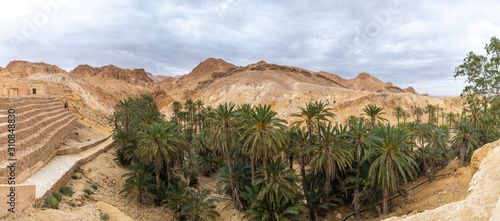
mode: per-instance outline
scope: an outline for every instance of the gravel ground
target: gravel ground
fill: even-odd
[[[80,158],[68,157],[58,157],[53,160],[47,165],[41,169],[36,173],[22,183],[23,184],[36,184],[36,197],[37,199],[41,197],[68,171]]]

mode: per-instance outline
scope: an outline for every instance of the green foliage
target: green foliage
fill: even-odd
[[[110,216],[108,214],[104,213],[102,214],[100,214],[101,221],[102,220],[106,220],[110,219]]]
[[[171,209],[175,213],[177,217],[181,216],[182,209],[185,204],[186,204],[188,198],[189,192],[192,190],[187,189],[187,184],[179,179],[173,179],[172,183],[169,183],[165,188],[165,185],[162,186],[162,193],[163,201],[160,203],[164,206],[165,210],[167,208]]]
[[[78,180],[80,178],[76,175],[72,175],[71,178],[75,180]]]
[[[372,128],[375,128],[375,125],[376,121],[387,121],[386,119],[381,116],[386,114],[387,113],[383,112],[384,108],[380,107],[375,104],[369,104],[362,110],[363,112],[362,116],[363,115],[365,115],[370,119]]]
[[[56,191],[57,192],[55,192],[51,195],[58,200],[60,202],[61,202],[63,197],[61,193]]]
[[[188,195],[186,202],[183,206],[181,214],[188,220],[216,220],[216,218],[220,217],[220,214],[216,211],[216,207],[215,203],[219,201],[207,197],[209,191],[205,189],[201,191],[199,189],[194,192],[191,191],[187,193]]]
[[[201,171],[200,162],[200,156],[193,151],[189,151],[191,152],[186,152],[184,155],[184,165],[182,169],[182,173],[185,179],[186,178],[187,179],[190,186],[194,186],[193,185],[197,180],[198,175]]]
[[[492,37],[490,44],[484,46],[488,56],[478,55],[471,51],[464,59],[464,63],[455,68],[455,73],[454,77],[466,77],[465,82],[469,84],[464,88],[463,93],[473,93],[481,95],[488,99],[500,96],[500,78],[498,78],[499,74],[500,60],[500,40],[496,37]]]
[[[95,191],[96,189],[97,191],[98,187],[96,183],[92,183],[91,186]]]
[[[72,197],[75,192],[73,190],[71,186],[64,186],[60,188],[60,192],[64,195],[66,195]]]
[[[232,174],[234,177],[235,187],[238,192],[242,192],[247,185],[251,184],[251,172],[250,167],[247,163],[239,161],[233,161],[232,166]],[[216,192],[220,194],[225,194],[232,197],[231,179],[230,177],[228,164],[227,163],[217,171],[216,179],[217,183],[216,186],[217,190]]]
[[[76,203],[74,201],[70,201],[68,204],[73,207],[76,207]]]
[[[94,193],[91,189],[87,188],[86,188],[82,190],[84,191],[83,192],[87,193],[89,195],[95,194]]]
[[[51,195],[52,196],[48,196],[45,201],[45,206],[50,208],[57,209],[59,208],[59,202],[55,197]]]
[[[142,204],[146,200],[153,200],[157,198],[153,192],[155,187],[154,182],[154,178],[152,175],[153,170],[151,166],[146,164],[142,162],[138,162],[129,166],[132,168],[132,172],[122,175],[122,178],[128,177],[126,180],[120,193],[125,193],[125,198],[130,198],[130,200],[135,199],[137,205]]]

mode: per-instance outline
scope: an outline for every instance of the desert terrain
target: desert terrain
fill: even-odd
[[[420,94],[411,87],[402,89],[389,82],[384,83],[371,75],[363,72],[353,79],[346,79],[331,73],[310,71],[300,68],[267,63],[263,61],[242,67],[228,63],[221,59],[210,58],[202,62],[189,73],[179,77],[154,76],[141,69],[128,70],[111,65],[100,67],[81,65],[68,72],[53,65],[20,61],[13,61],[4,68],[0,68],[0,79],[3,85],[16,84],[45,84],[60,87],[62,93],[48,95],[56,98],[62,104],[67,104],[69,109],[83,127],[78,133],[66,138],[60,148],[75,145],[91,138],[103,138],[111,133],[110,116],[119,100],[144,94],[149,94],[158,102],[161,113],[168,119],[172,116],[172,102],[195,98],[204,101],[206,106],[214,106],[229,101],[257,104],[272,104],[272,108],[278,112],[279,116],[293,122],[290,115],[298,112],[298,107],[303,106],[308,102],[322,100],[329,104],[336,115],[334,121],[345,124],[345,119],[351,115],[360,115],[362,108],[369,104],[377,104],[388,112],[385,116],[393,125],[398,121],[391,113],[396,106],[400,105],[410,113],[415,107],[424,107],[429,104],[439,107],[442,112],[460,113],[463,108],[463,100],[459,97],[433,98],[426,94]],[[76,193],[71,197],[65,196],[59,210],[32,206],[23,211],[18,220],[98,220],[102,212],[110,215],[110,220],[164,220],[174,215],[167,210],[150,204],[138,206],[124,198],[119,192],[124,183],[122,175],[131,171],[114,161],[116,151],[112,148],[78,168],[81,172],[74,172],[80,179],[73,179],[65,185],[71,186]],[[409,217],[455,202],[459,203],[468,199],[471,180],[477,169],[470,166],[458,168],[458,162],[453,160],[437,173],[438,176],[434,182],[428,182],[411,191],[408,198],[399,198],[392,201],[392,214],[376,218],[374,212],[364,212],[361,217],[370,220],[379,220],[391,217]],[[217,203],[217,210],[221,215],[220,220],[241,220],[244,214],[236,210],[230,203],[222,201]],[[328,212],[326,220],[338,220],[354,210],[344,207],[339,207]],[[216,186],[215,178],[200,176],[201,187],[215,192]],[[96,183],[99,187],[92,196],[81,191],[92,183]],[[409,187],[424,181],[425,176],[408,184]],[[72,200],[77,206],[70,206]]]

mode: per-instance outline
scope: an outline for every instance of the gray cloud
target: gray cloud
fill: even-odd
[[[439,96],[447,95],[454,96],[460,93],[463,83],[452,78],[454,67],[460,64],[468,51],[484,54],[484,45],[489,42],[489,38],[500,32],[500,16],[497,12],[500,2],[490,1],[417,1],[402,0],[370,1],[243,1],[239,0],[209,1],[165,1],[113,0],[93,2],[60,0],[29,0],[3,2],[0,11],[0,28],[3,33],[0,37],[0,66],[5,66],[9,61],[17,59],[48,62],[69,70],[80,64],[99,66],[111,64],[126,68],[144,68],[153,74],[176,75],[187,73],[200,62],[209,57],[221,58],[237,65],[244,65],[262,60],[279,64],[296,66],[316,71],[327,71],[348,78],[354,77],[359,73],[365,71],[384,81],[390,81],[402,87],[414,86],[418,92]]]

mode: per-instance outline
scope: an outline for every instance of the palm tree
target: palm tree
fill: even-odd
[[[233,171],[232,172],[235,182],[235,187],[238,192],[242,192],[245,190],[245,186],[248,186],[251,182],[251,176],[250,167],[247,162],[237,161],[233,161],[233,163],[231,166]],[[224,164],[226,165],[222,167],[217,171],[215,178],[217,182],[216,187],[216,192],[222,194],[233,196],[233,191],[231,187],[231,178],[229,172],[228,164]]]
[[[127,165],[131,162],[134,155],[133,152],[133,148],[135,147],[135,143],[133,137],[133,135],[131,131],[126,131],[122,128],[118,128],[120,129],[114,131],[113,134],[113,141],[112,146],[117,149],[116,150],[117,158],[122,165]]]
[[[328,194],[331,189],[331,181],[336,177],[338,170],[345,170],[346,168],[351,166],[352,156],[348,149],[345,148],[346,144],[341,138],[342,134],[338,133],[337,134],[338,126],[333,127],[330,123],[327,127],[321,127],[318,143],[314,147],[312,151],[313,155],[311,160],[310,165],[313,170],[315,174],[322,172],[326,174],[325,187]]]
[[[194,118],[194,114],[196,109],[196,107],[194,103],[191,99],[189,99],[185,101],[184,106],[185,110],[189,113],[187,118],[188,126],[192,131],[192,119]]]
[[[121,121],[123,122],[125,129],[125,131],[129,131],[129,127],[133,112],[131,109],[134,104],[134,100],[133,100],[129,97],[128,99],[124,99],[122,102],[120,99],[120,102],[116,109],[123,114],[118,115],[122,117]]]
[[[381,116],[385,114],[385,112],[383,112],[384,108],[380,107],[379,107],[375,104],[368,104],[363,110],[364,113],[361,114],[364,115],[368,116],[371,122],[372,130],[374,130],[376,120],[382,121],[386,121],[386,119]]]
[[[444,161],[443,153],[442,149],[435,147],[431,147],[426,149],[426,156],[428,159],[430,166],[430,173],[429,178],[431,182],[434,180],[435,172],[435,166],[443,161]]]
[[[392,115],[396,117],[397,118],[397,122],[399,126],[399,119],[405,117],[405,110],[399,105],[397,106],[393,109]]]
[[[428,166],[425,155],[425,142],[430,136],[430,129],[428,125],[424,123],[419,123],[415,125],[415,127],[414,134],[410,135],[420,141],[420,152],[422,156],[423,166],[423,173],[426,173]]]
[[[152,124],[145,127],[143,132],[139,132],[139,146],[136,152],[141,158],[147,162],[154,163],[156,176],[157,189],[160,190],[161,181],[160,180],[160,169],[165,163],[167,174],[170,174],[168,165],[174,160],[177,149],[181,146],[185,146],[185,142],[182,135],[181,136],[177,127],[174,123],[161,121],[163,122],[155,122]],[[168,175],[168,182],[170,182],[170,175]]]
[[[314,124],[314,120],[318,118],[316,115],[318,114],[317,109],[315,104],[311,102],[307,103],[306,102],[306,107],[297,107],[300,109],[300,113],[294,114],[292,114],[292,117],[296,117],[300,119],[292,124],[296,125],[298,127],[302,126],[300,125],[305,125],[307,129],[309,140],[312,147],[312,141]]]
[[[470,150],[475,148],[475,147],[479,146],[479,141],[474,130],[470,124],[469,121],[463,120],[463,121],[457,124],[456,126],[455,135],[452,140],[452,144],[458,148],[458,150],[460,158],[460,163],[459,167],[462,167],[464,163],[465,155],[469,153]]]
[[[298,179],[294,169],[288,169],[289,164],[280,157],[279,157],[274,160],[270,160],[268,164],[260,171],[266,173],[267,173],[269,177],[264,179],[260,178],[256,180],[256,185],[262,185],[261,189],[256,199],[258,200],[262,200],[267,197],[272,202],[276,202],[279,206],[279,195],[281,195],[287,200],[293,200],[294,196],[298,194],[299,188],[296,182]]]
[[[416,121],[419,122],[421,122],[421,117],[423,113],[423,112],[422,108],[418,107],[415,107],[413,111],[413,115],[416,117]]]
[[[333,195],[328,194],[324,186],[326,177],[323,175],[318,176],[313,174],[306,174],[308,175],[304,178],[307,179],[306,185],[302,187],[304,191],[305,198],[307,199],[307,205],[309,212],[309,220],[319,220],[320,211],[326,211],[331,207],[338,206],[334,202],[336,201]]]
[[[271,105],[263,105],[259,104],[259,106],[255,107],[248,119],[248,122],[244,125],[245,131],[241,136],[241,140],[244,141],[243,148],[244,152],[250,153],[251,157],[252,177],[252,184],[255,184],[255,162],[259,160],[263,162],[265,167],[269,159],[277,155],[281,149],[285,147],[287,139],[285,131],[285,125],[286,121],[276,117],[277,113],[271,110]],[[268,177],[266,172],[265,176],[267,181]]]
[[[428,117],[429,125],[433,125],[434,113],[436,111],[437,107],[431,104],[429,104],[424,108],[426,113],[428,113]]]
[[[449,139],[449,135],[444,129],[435,127],[436,128],[431,129],[429,132],[428,136],[429,146],[434,147],[440,149],[440,150],[443,155],[443,159],[447,158],[446,154],[446,150],[448,147]]]
[[[256,180],[257,186],[251,187],[247,187],[248,195],[246,198],[252,201],[250,212],[244,217],[253,220],[307,220],[301,215],[305,208],[304,204],[299,198],[299,188],[297,184],[298,177],[293,169],[289,169],[289,164],[280,157],[279,157],[274,160],[270,160],[268,164],[259,171],[259,175],[265,172],[262,170],[265,170],[269,176],[269,180],[266,180],[262,175]]]
[[[404,110],[403,115],[404,122],[406,123],[406,119],[410,117],[411,117],[411,115],[408,111]]]
[[[187,188],[187,184],[179,179],[176,179],[174,183],[169,183],[162,193],[163,195],[163,201],[160,203],[166,208],[164,209],[169,208],[174,211],[176,218],[178,218],[183,215],[182,214],[182,210],[188,199],[188,194],[192,191]]]
[[[205,189],[201,191],[199,189],[195,192],[188,192],[188,198],[185,204],[182,209],[182,213],[188,221],[199,221],[212,220],[216,220],[216,218],[220,217],[220,214],[215,210],[216,208],[215,202],[219,202],[217,200],[207,197],[209,191]]]
[[[179,123],[179,117],[178,115],[179,113],[182,109],[182,104],[178,101],[174,101],[172,104],[172,108],[174,115],[174,123],[175,121],[178,125]]]
[[[189,186],[193,186],[195,182],[194,182],[197,178],[200,172],[201,172],[200,159],[199,155],[197,154],[193,151],[189,151],[184,154],[184,164],[182,168],[182,172],[185,178],[187,179]]]
[[[442,124],[443,126],[445,123],[445,118],[447,115],[447,113],[442,110],[441,112]]]
[[[382,188],[383,192],[383,213],[388,215],[389,209],[389,194],[396,192],[400,179],[406,184],[409,178],[412,179],[416,176],[416,169],[417,165],[414,160],[411,149],[412,143],[407,132],[403,129],[388,125],[385,127],[380,127],[375,130],[375,134],[380,138],[373,147],[369,149],[363,159],[363,161],[370,159],[374,159],[368,173],[368,179],[374,184]]]
[[[330,112],[334,109],[330,108],[327,108],[327,103],[326,103],[322,101],[315,101],[314,105],[315,107],[316,114],[313,117],[316,122],[317,127],[318,129],[318,133],[320,133],[320,127],[324,127],[325,126],[325,122],[330,122],[329,118],[333,119],[335,116],[336,115],[332,112]]]
[[[450,126],[450,128],[452,128],[452,124],[455,120],[455,114],[452,112],[448,112],[450,113],[447,113],[448,122]]]
[[[218,144],[222,151],[226,153],[228,167],[231,180],[232,197],[236,208],[242,209],[240,200],[239,193],[236,189],[232,169],[232,164],[231,149],[233,145],[237,140],[237,122],[235,108],[235,103],[229,103],[219,104],[214,114],[213,118],[210,119],[212,127],[209,132],[209,136],[213,144]]]
[[[120,193],[125,193],[125,198],[131,197],[131,199],[135,199],[137,205],[142,204],[146,200],[152,200],[156,199],[156,195],[152,192],[155,187],[154,183],[154,179],[151,175],[151,171],[145,163],[140,162],[131,165],[132,172],[122,175],[122,178],[128,177],[126,180]]]
[[[219,168],[222,163],[220,161],[218,156],[216,155],[214,151],[210,150],[208,151],[206,151],[202,156],[201,154],[200,166],[205,176],[209,177]]]
[[[373,134],[369,133],[369,127],[364,119],[362,117],[356,124],[352,125],[346,135],[349,143],[352,149],[353,162],[355,170],[356,176],[354,182],[354,195],[353,199],[354,203],[354,207],[357,219],[359,220],[361,219],[360,212],[360,199],[359,195],[360,173],[362,159],[365,153],[369,148],[375,144],[377,138]]]
[[[308,221],[302,214],[305,209],[304,203],[297,197],[293,200],[286,200],[282,194],[278,195],[280,204],[275,203],[270,201],[269,197],[264,198],[264,200],[256,200],[257,196],[260,192],[259,187],[255,186],[246,186],[246,191],[244,194],[245,199],[251,202],[250,212],[246,214],[243,218],[250,220],[261,221],[276,221],[287,220],[304,221]]]

